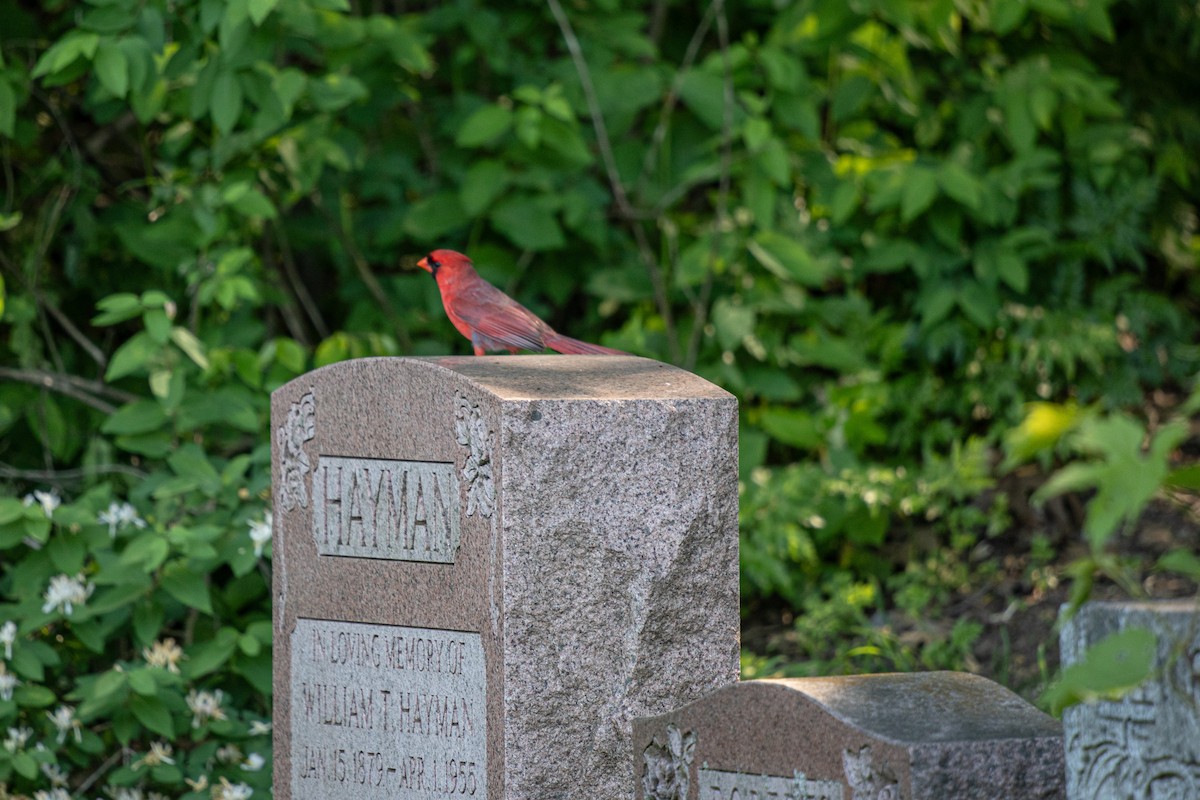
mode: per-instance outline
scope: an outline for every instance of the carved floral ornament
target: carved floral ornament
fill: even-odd
[[[315,396],[311,389],[291,406],[284,422],[277,430],[277,443],[282,474],[280,496],[284,509],[291,511],[298,505],[303,508],[308,508],[308,492],[305,479],[311,470],[311,462],[302,445],[315,437]]]
[[[458,444],[469,449],[461,475],[467,481],[467,515],[471,516],[477,513],[483,517],[491,517],[495,503],[495,493],[492,462],[493,436],[484,420],[479,404],[471,401],[459,392],[455,394],[455,436]]]
[[[656,737],[643,752],[645,771],[643,777],[643,789],[645,800],[687,800],[690,780],[690,771],[697,739],[695,732],[691,731],[684,733],[673,723],[667,726],[665,743]]]
[[[843,751],[843,763],[846,779],[852,791],[852,800],[900,800],[900,790],[897,780],[886,767],[881,768],[874,763],[869,745],[865,745],[855,753],[850,750]]]

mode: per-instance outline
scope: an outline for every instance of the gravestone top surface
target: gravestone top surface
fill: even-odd
[[[1061,735],[1060,724],[1004,687],[982,677],[966,673],[944,671],[920,673],[889,673],[827,678],[777,679],[753,682],[803,693],[822,705],[830,714],[877,737],[901,744],[1023,738]]]
[[[524,356],[458,356],[405,358],[401,360],[432,364],[458,374],[502,400],[577,399],[661,400],[682,399],[734,399],[731,394],[701,377],[668,364],[637,356],[589,356],[528,355]],[[301,380],[315,378],[326,370],[346,371],[371,368],[372,362],[398,360],[367,358],[325,366],[305,376]]]

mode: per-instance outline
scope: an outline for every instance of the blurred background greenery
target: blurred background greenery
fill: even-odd
[[[482,274],[565,332],[692,369],[740,397],[744,671],[747,676],[949,668],[982,672],[1056,708],[1065,694],[1041,695],[1055,673],[1057,606],[1102,595],[1191,595],[1199,575],[1197,425],[1200,110],[1191,97],[1200,66],[1198,9],[1188,0],[710,0],[551,0],[508,3],[317,0],[0,0],[0,722],[0,797],[50,790],[235,798],[270,787],[269,391],[306,370],[353,356],[470,353],[443,315],[434,283],[412,265],[435,246],[468,251]]]

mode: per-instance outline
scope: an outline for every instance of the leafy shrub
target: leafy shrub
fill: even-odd
[[[1183,93],[1145,90],[1196,74],[1187,3],[1031,2],[746,1],[734,15],[723,4],[521,3],[498,10],[471,2],[410,4],[394,15],[333,0],[101,0],[84,4],[0,2],[0,311],[2,315],[0,613],[12,698],[0,699],[0,728],[19,731],[0,753],[0,781],[16,792],[46,784],[40,763],[59,765],[73,791],[134,788],[185,795],[212,765],[219,795],[267,786],[267,769],[243,770],[229,748],[266,755],[269,553],[249,538],[267,508],[267,393],[308,368],[355,356],[469,352],[445,320],[429,276],[403,267],[435,245],[470,251],[485,275],[566,331],[688,367],[737,393],[743,402],[744,584],[747,603],[801,611],[820,661],[840,668],[960,664],[976,631],[968,624],[910,646],[879,634],[879,612],[914,610],[981,565],[969,553],[1006,526],[1005,506],[992,498],[991,453],[1031,399],[1118,408],[1196,371],[1194,198],[1197,124]],[[1180,45],[1148,75],[1128,70],[1135,41],[1158,57],[1164,28]],[[192,724],[199,693],[220,689],[225,717]],[[860,632],[877,651],[847,656]],[[62,499],[49,516],[33,492]],[[1116,42],[1112,13],[1130,33]]]

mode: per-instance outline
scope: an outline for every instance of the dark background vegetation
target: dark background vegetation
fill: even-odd
[[[0,0],[0,621],[17,625],[11,654],[1,661],[0,729],[28,729],[26,740],[0,749],[0,791],[28,791],[61,779],[72,792],[135,787],[200,798],[222,781],[268,791],[270,690],[269,553],[257,554],[247,532],[269,508],[268,392],[311,368],[349,357],[470,352],[443,315],[434,283],[412,265],[435,246],[468,251],[484,275],[566,332],[691,369],[738,395],[742,410],[742,572],[747,676],[945,668],[980,671],[1053,708],[1093,690],[1082,684],[1042,695],[1055,671],[1057,606],[1087,596],[1193,594],[1197,567],[1197,313],[1200,29],[1194,3],[1178,0],[827,0],[715,2],[588,0],[507,3],[316,0]],[[94,588],[69,614],[43,596],[58,574]],[[220,688],[223,718],[194,719],[188,692]],[[147,663],[147,652],[170,637],[185,651],[177,672]],[[128,502],[145,526],[99,522],[111,504]],[[49,513],[27,493],[53,489],[63,502]],[[70,706],[76,723],[57,727],[47,714]],[[169,741],[169,762],[150,748]]]

